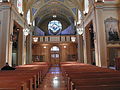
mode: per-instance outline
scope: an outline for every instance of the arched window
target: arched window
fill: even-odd
[[[59,51],[59,47],[55,46],[54,45],[51,49],[51,51]]]
[[[88,13],[89,9],[89,0],[85,0],[84,3],[85,9],[84,13]]]
[[[62,25],[60,21],[54,20],[52,21],[50,21],[48,25],[48,31],[49,29],[51,33],[55,34],[62,30]]]
[[[27,23],[30,24],[31,24],[30,19],[30,8],[27,13]]]

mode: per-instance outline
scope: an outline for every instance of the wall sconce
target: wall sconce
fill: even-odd
[[[76,41],[76,37],[71,37],[71,41],[74,42]]]
[[[77,28],[77,31],[79,35],[82,35],[83,33],[83,28]]]
[[[47,48],[45,45],[43,48]]]
[[[33,40],[34,42],[38,42],[38,37],[34,37]]]
[[[67,46],[64,46],[64,48],[67,48]]]
[[[24,35],[27,36],[29,34],[30,30],[28,29],[23,29]]]

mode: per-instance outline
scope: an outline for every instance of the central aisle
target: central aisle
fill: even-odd
[[[65,86],[65,82],[64,81],[59,67],[51,67],[51,68],[44,79],[42,83],[39,87],[38,90],[67,90]]]

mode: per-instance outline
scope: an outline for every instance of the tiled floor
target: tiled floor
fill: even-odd
[[[67,90],[65,86],[65,83],[63,79],[62,75],[60,71],[60,68],[58,67],[51,67],[51,69],[50,69],[48,74],[47,72],[47,74],[41,85],[39,86],[38,90]]]

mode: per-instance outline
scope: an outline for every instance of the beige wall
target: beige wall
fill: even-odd
[[[85,38],[89,35],[86,36],[85,32],[88,32],[86,31],[87,29],[85,27],[87,27],[87,26],[92,20],[93,24],[93,25],[95,36],[94,45],[95,43],[95,51],[96,57],[95,55],[96,59],[95,57],[96,61],[96,65],[102,67],[107,67],[108,65],[108,57],[107,57],[109,52],[107,51],[107,47],[120,47],[120,45],[117,44],[117,45],[114,44],[113,46],[112,44],[108,46],[106,42],[106,38],[105,27],[104,20],[106,20],[106,19],[111,17],[120,20],[120,14],[119,5],[117,4],[111,4],[107,3],[109,4],[105,3],[107,4],[101,3],[97,3],[96,2],[95,7],[91,7],[91,8],[88,14],[87,15],[86,17],[85,15],[84,22],[84,28],[85,30],[84,35],[83,33],[84,47],[84,62],[87,63],[88,63],[88,60],[86,56],[87,56],[87,52],[89,54],[91,54],[86,48],[90,46],[87,46],[88,40],[87,42]]]

